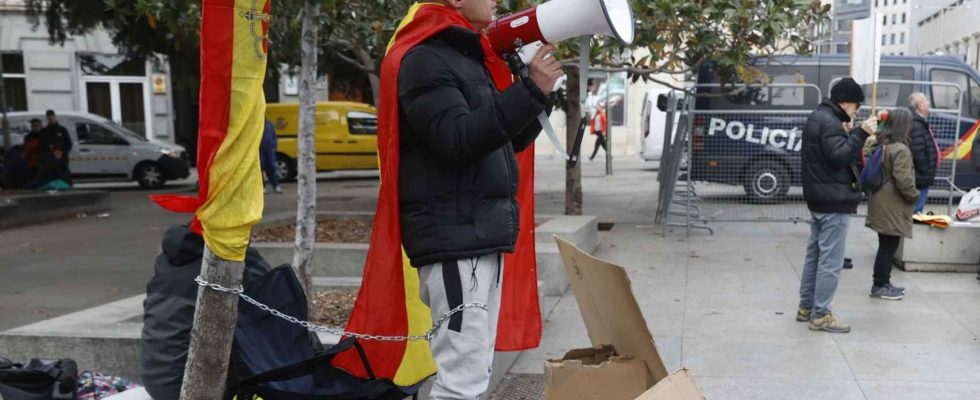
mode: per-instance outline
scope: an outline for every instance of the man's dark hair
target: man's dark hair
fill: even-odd
[[[56,115],[54,111],[50,109],[46,111],[46,116],[54,116]]]
[[[37,118],[34,118],[30,120],[31,125],[32,124],[37,123],[42,123],[42,121],[41,120]]]

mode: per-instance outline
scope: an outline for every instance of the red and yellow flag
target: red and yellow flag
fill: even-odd
[[[400,158],[399,145],[398,75],[401,62],[406,53],[420,43],[451,26],[462,26],[473,30],[472,25],[454,10],[440,3],[417,3],[411,7],[388,46],[381,68],[381,87],[379,113],[378,146],[380,161],[381,186],[370,246],[361,288],[347,330],[351,332],[396,336],[424,334],[432,325],[430,311],[420,299],[418,273],[411,265],[402,247],[400,224],[398,176]],[[534,151],[532,146],[519,154],[520,183],[518,198],[521,210],[521,226],[515,253],[505,257],[502,300],[496,347],[500,350],[513,351],[537,347],[540,341],[541,321],[538,299],[534,241],[533,169]],[[407,387],[415,385],[437,371],[426,341],[400,342],[363,341],[373,372],[378,378],[390,379],[398,386]],[[503,90],[512,83],[512,76],[505,62],[492,51],[485,35],[483,40],[486,65],[499,89]],[[368,377],[356,353],[347,352],[338,356],[333,364],[357,376]]]
[[[956,141],[941,152],[941,159],[948,160],[972,160],[972,155],[973,143],[978,131],[980,128],[980,121],[977,121],[968,131],[959,138],[959,145],[958,147]]]
[[[243,261],[248,246],[251,226],[261,219],[264,203],[258,153],[264,125],[265,105],[263,86],[266,70],[267,40],[271,0],[204,0],[202,7],[201,46],[201,86],[197,161],[200,191],[198,197],[164,195],[150,197],[165,209],[177,212],[195,212],[192,230],[203,235],[207,245],[216,255],[226,260]]]

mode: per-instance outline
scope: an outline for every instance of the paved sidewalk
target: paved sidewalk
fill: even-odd
[[[611,231],[601,233],[597,256],[626,266],[637,298],[668,369],[689,368],[709,399],[980,399],[980,287],[972,274],[938,273],[904,273],[895,269],[893,283],[907,288],[907,297],[900,302],[869,299],[876,238],[860,218],[852,219],[846,254],[854,259],[855,270],[844,270],[833,310],[854,329],[850,334],[837,335],[808,331],[806,324],[795,322],[799,283],[809,225],[786,223],[715,223],[715,236],[696,230],[688,239],[680,229],[662,238],[660,229],[637,228],[651,222],[657,192],[651,191],[656,177],[645,163],[622,161],[613,179],[605,179],[586,165],[584,182],[586,209],[615,224]],[[511,374],[542,374],[545,359],[559,358],[569,349],[589,346],[589,341],[574,298],[569,292],[546,321],[542,347],[522,354]]]

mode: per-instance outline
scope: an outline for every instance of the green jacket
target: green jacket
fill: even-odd
[[[866,226],[881,234],[912,238],[912,210],[919,197],[919,192],[915,187],[915,175],[911,152],[905,143],[890,143],[885,146],[884,169],[884,175],[885,183],[879,190],[871,194],[868,206],[868,215],[866,221]],[[871,154],[878,146],[870,138],[865,148],[866,154]]]

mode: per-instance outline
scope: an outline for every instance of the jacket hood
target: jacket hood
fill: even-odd
[[[202,237],[190,230],[188,226],[180,225],[175,225],[168,228],[164,235],[162,243],[162,250],[171,265],[178,266],[182,266],[196,260],[200,259],[203,255],[204,241]]]

